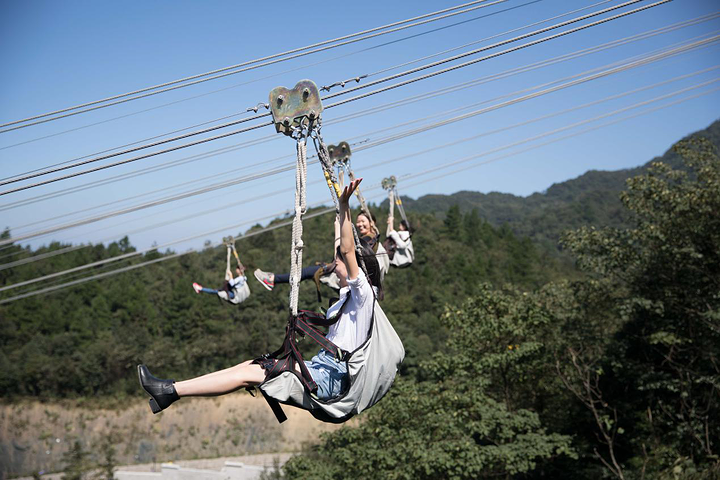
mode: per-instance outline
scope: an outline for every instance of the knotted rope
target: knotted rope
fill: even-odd
[[[388,189],[389,209],[389,219],[394,219],[394,192],[391,188],[389,191]],[[390,237],[390,234],[394,229],[393,223],[389,222],[386,231],[386,236]]]
[[[298,304],[299,288],[302,266],[302,257],[304,245],[302,238],[303,229],[302,216],[306,211],[306,179],[307,173],[306,140],[305,134],[301,131],[296,135],[297,145],[297,157],[296,180],[295,203],[295,213],[292,225],[291,264],[289,281],[290,285],[290,311],[293,316],[298,315]]]

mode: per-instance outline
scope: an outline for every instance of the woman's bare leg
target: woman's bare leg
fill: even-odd
[[[179,382],[175,382],[175,388],[179,397],[190,396],[216,396],[230,393],[239,389],[257,385],[261,383],[265,378],[265,372],[259,365],[246,361],[244,363],[222,370],[191,379]]]

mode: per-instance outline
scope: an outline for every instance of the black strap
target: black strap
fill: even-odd
[[[269,405],[279,423],[282,423],[287,420],[287,416],[285,415],[283,410],[279,402],[275,399],[267,395],[261,390],[260,390],[263,396]]]
[[[297,316],[290,316],[286,330],[286,335],[282,345],[279,349],[265,357],[275,359],[277,363],[267,372],[266,379],[274,378],[287,371],[297,374],[296,369],[300,370],[299,378],[304,387],[311,393],[317,392],[317,386],[310,373],[297,346],[297,334],[306,335],[319,344],[326,350],[334,355],[338,360],[342,359],[343,352],[335,344],[328,340],[322,332],[312,324],[330,325],[338,320],[328,321],[324,315],[315,312],[301,311]],[[267,395],[260,389],[280,423],[287,419],[278,401]]]
[[[326,350],[332,353],[334,357],[339,358],[339,348],[332,342],[328,340],[322,332],[307,323],[300,318],[297,318],[297,325],[298,329],[324,348]]]

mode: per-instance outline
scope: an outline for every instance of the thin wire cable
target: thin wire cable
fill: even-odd
[[[162,108],[211,95],[260,81],[284,75],[352,56],[389,45],[426,35],[442,30],[521,8],[543,0],[532,0],[525,3],[487,14],[478,16],[465,20],[404,37],[394,40],[315,62],[309,63],[279,72],[250,80],[200,94],[161,104],[156,106],[73,128],[24,141],[0,147],[1,150],[31,143],[64,134],[73,132]],[[133,145],[190,129],[243,114],[248,112],[240,112],[173,131],[168,133],[133,142],[122,146],[75,158],[73,161],[84,158]],[[58,165],[72,162],[69,160],[55,164]],[[615,0],[604,0],[598,4],[611,2]],[[591,8],[593,5],[579,10]],[[38,171],[43,169],[35,169]]]
[[[420,172],[411,174],[404,178],[414,178],[418,176],[430,173],[455,165],[463,163],[507,149],[552,135],[615,115],[659,101],[696,89],[704,87],[720,81],[720,77],[709,81],[650,99],[584,120],[537,135],[480,153],[473,155]],[[720,90],[720,86],[697,95],[700,96]]]
[[[720,88],[716,88],[709,91],[701,93],[650,109],[616,120],[559,138],[515,152],[474,165],[451,172],[447,172],[441,175],[410,184],[406,184],[403,188],[408,188],[469,169],[505,158],[517,155],[526,151],[534,149],[610,125],[664,108],[720,90]],[[177,253],[147,262],[89,277],[55,286],[50,289],[41,289],[0,300],[0,304],[4,304],[21,299],[41,294],[48,294],[63,288],[121,273],[178,257],[196,251],[194,249],[186,252]],[[292,219],[248,234],[237,239],[239,240],[263,233],[269,230],[291,225]],[[308,218],[334,212],[335,208],[330,208],[305,216]],[[417,177],[429,173],[428,171],[402,176],[403,180]],[[384,192],[376,196],[384,196]],[[213,246],[221,245],[220,242]]]
[[[349,88],[324,97],[323,101],[377,85],[405,76],[461,59],[538,35],[582,21],[600,15],[638,3],[644,0],[629,0],[629,1],[546,27],[486,46],[423,65],[364,84]],[[661,0],[661,1],[610,17],[548,37],[509,50],[513,51],[564,35],[588,28],[651,8],[667,3],[672,0]],[[482,58],[433,73],[435,75],[456,69],[482,61]]]
[[[328,95],[322,98],[323,101],[415,73],[430,68],[454,61],[514,42],[606,13],[637,3],[644,0],[630,0],[624,3],[585,15],[500,42],[405,71],[371,82]],[[330,108],[394,88],[445,73],[530,46],[582,30],[664,4],[672,0],[661,0],[653,4],[645,6],[541,39],[505,51],[441,70],[372,92],[326,106],[325,109]],[[121,151],[85,160],[68,165],[59,166],[46,171],[33,173],[9,180],[0,182],[0,186],[18,182],[111,158],[117,156],[164,144],[227,127],[269,116],[269,112],[220,125]],[[0,192],[0,196],[53,182],[47,181]],[[56,181],[71,177],[64,176],[51,181]],[[117,162],[109,165],[114,166],[121,163]],[[89,170],[88,173],[97,170]]]
[[[191,77],[167,83],[168,86],[159,90],[150,91],[161,87],[157,86],[142,89],[145,93],[133,96],[133,93],[116,96],[117,100],[106,103],[109,99],[102,100],[88,103],[94,105],[83,110],[71,111],[81,107],[72,107],[62,110],[66,113],[50,118],[45,118],[58,112],[33,117],[42,119],[27,123],[30,119],[11,122],[7,124],[0,125],[0,134],[27,127],[119,104],[202,83],[289,60],[377,37],[462,14],[504,2],[508,0],[497,0],[486,4],[488,0],[479,0],[469,3],[475,5],[459,12],[448,13],[435,18],[426,19],[415,23],[394,28],[362,37],[344,41],[333,45],[326,45],[334,42],[334,40],[323,42],[326,46],[307,51],[286,56],[287,52],[269,57],[274,59],[261,63],[257,60],[246,62],[245,65],[254,64],[232,71],[227,71],[238,67],[237,66],[227,67],[218,70],[219,74],[210,76],[209,73],[193,76],[199,80],[190,81]],[[388,27],[377,27],[375,31]],[[358,36],[353,34],[345,38]],[[425,14],[426,17],[435,14]],[[286,58],[277,58],[284,55]],[[399,23],[407,23],[407,20]],[[299,50],[307,50],[306,47]]]
[[[398,64],[367,74],[368,78],[399,68],[455,51],[509,34],[528,28],[535,26],[582,11],[604,4],[609,3],[614,0],[604,0],[594,4],[567,12],[519,27],[475,41],[468,43],[439,52],[412,60],[404,63]]]
[[[680,22],[670,26],[664,27],[574,52],[502,72],[419,95],[413,96],[360,111],[330,120],[326,125],[334,124],[362,117],[366,115],[379,113],[395,107],[408,105],[415,102],[454,92],[465,88],[469,88],[489,82],[575,58],[624,44],[677,30],[695,24],[697,19],[687,22]],[[129,178],[134,178],[140,175],[153,172],[207,158],[220,154],[233,152],[248,146],[252,146],[279,139],[276,135],[270,135],[248,142],[243,142],[207,152],[175,160],[129,173],[113,176],[106,179],[90,182],[81,186],[71,187],[63,190],[9,203],[0,207],[0,212],[15,207],[23,206],[47,199],[51,199]],[[720,15],[716,14],[701,21],[707,21]],[[680,46],[686,41],[675,43]],[[666,49],[657,49],[658,52]]]
[[[504,150],[570,129],[656,102],[716,83],[720,78],[715,79],[688,87],[625,107],[604,114],[535,136],[531,137],[478,154],[467,157],[457,161],[414,174],[406,178],[412,178],[436,171],[451,165],[459,164]],[[560,111],[549,115],[545,115],[532,120],[522,122],[504,127],[493,132],[487,132],[443,145],[405,155],[394,159],[384,160],[373,165],[363,167],[365,171],[377,166],[385,166],[400,159],[413,157],[436,150],[441,149],[483,136],[504,131],[538,121],[611,100],[669,83],[672,79],[636,89],[634,92],[625,92],[607,97],[603,99]],[[101,261],[35,279],[1,288],[0,292],[10,289],[34,283],[65,274],[103,264],[112,259]],[[153,247],[137,254],[141,254],[147,251],[166,247],[170,245],[190,240],[207,234],[175,241],[158,247]],[[686,74],[672,80],[678,80],[689,77],[694,74]],[[274,193],[285,193],[286,189]],[[117,258],[126,258],[128,254]],[[710,92],[705,92],[698,95],[703,95]],[[311,183],[324,183],[319,181]]]
[[[396,135],[392,138],[398,139],[426,131],[431,128],[437,128],[481,114],[554,92],[572,86],[650,63],[687,50],[699,45],[706,44],[711,41],[717,41],[720,36],[715,36],[710,39],[697,42],[621,66],[581,78],[504,102],[438,122],[428,127],[423,127]],[[288,171],[291,165],[286,165],[275,169],[246,177],[216,184],[208,187],[155,201],[78,221],[18,236],[0,241],[0,245],[7,244],[69,228],[95,222],[110,217],[143,209],[221,188]]]
[[[347,103],[411,83],[429,78],[491,58],[534,45],[613,20],[664,4],[672,0],[662,0],[653,4],[620,14],[563,32],[498,53],[418,77],[371,92],[334,103],[325,107],[327,109]],[[241,133],[267,125],[268,124],[260,124],[237,131],[224,134],[152,153],[91,169],[31,184],[0,192],[0,196],[36,187],[86,174],[162,154]],[[177,140],[177,138],[165,140],[157,143],[165,143]],[[642,0],[631,0],[622,5],[634,3]],[[181,136],[184,138],[198,133],[197,132]],[[342,94],[360,88],[355,87]],[[140,149],[148,147],[138,147],[132,151]],[[414,72],[425,67],[418,67]],[[391,77],[396,78],[403,73]],[[90,163],[90,159],[82,163]],[[236,125],[240,121],[231,123]],[[375,82],[386,81],[382,79]],[[567,24],[573,20],[563,23]],[[547,28],[558,28],[556,26]],[[214,127],[214,129],[223,127]],[[15,182],[20,180],[12,180]]]
[[[673,101],[666,104],[641,111],[634,114],[630,115],[595,126],[541,143],[482,162],[445,173],[441,175],[432,177],[432,181],[473,168],[484,165],[506,158],[530,151],[540,147],[554,143],[612,125],[653,112],[719,91],[720,87],[716,87],[707,91]],[[422,174],[433,173],[430,171],[426,171],[415,174],[408,174],[401,179],[414,178]],[[408,188],[415,185],[426,182],[425,180],[414,184],[405,185],[404,188]],[[558,133],[554,131],[550,133]]]
[[[112,275],[132,270],[163,261],[165,261],[198,251],[192,248],[191,250],[162,257],[150,261],[113,271],[85,278],[64,284],[44,289],[37,290],[12,297],[0,300],[0,304],[5,304],[17,300],[34,296],[40,294],[49,294],[60,289],[65,288]],[[292,220],[283,222],[248,233],[241,237],[236,238],[236,242],[292,224]],[[334,212],[334,209],[325,209],[318,212],[314,212],[305,216],[306,219],[313,218],[327,213]],[[211,246],[216,247],[223,244],[221,241]]]
[[[531,42],[500,52],[455,66],[417,77],[370,92],[363,94],[325,106],[324,109],[328,109],[387,91],[436,76],[486,60],[493,58],[531,46],[581,30],[607,22],[625,16],[672,1],[673,0],[663,0],[663,1],[628,12],[582,26]]]

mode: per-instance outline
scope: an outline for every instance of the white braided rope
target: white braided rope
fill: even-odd
[[[231,280],[232,278],[231,270],[230,266],[231,262],[231,246],[227,244],[227,259],[226,263],[225,280]]]
[[[290,272],[290,311],[293,316],[297,315],[298,311],[298,301],[302,264],[302,255],[304,246],[302,238],[303,229],[302,220],[302,216],[306,210],[306,180],[307,170],[306,147],[306,139],[301,133],[297,139],[297,157],[296,180],[295,205],[295,214],[292,225],[291,265]]]
[[[389,219],[392,219],[394,216],[394,194],[393,189],[388,189],[389,209]],[[390,237],[390,233],[395,229],[393,223],[389,222],[386,231],[386,236]]]

